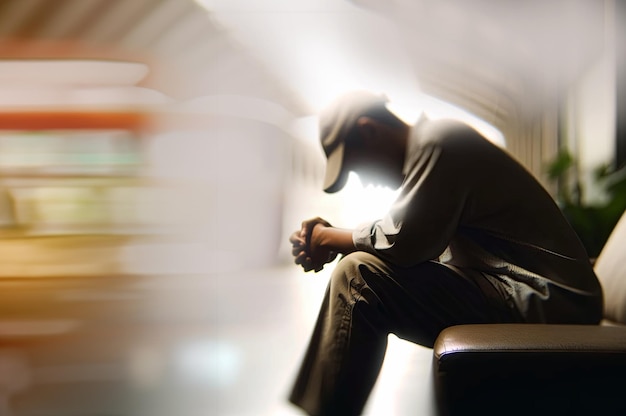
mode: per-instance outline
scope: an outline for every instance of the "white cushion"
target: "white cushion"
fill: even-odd
[[[595,271],[603,288],[605,305],[604,310],[604,317],[609,320],[617,323],[626,324],[626,212],[621,218],[611,234],[600,254],[595,264]]]

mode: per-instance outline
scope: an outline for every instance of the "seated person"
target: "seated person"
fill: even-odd
[[[603,303],[601,289],[583,246],[551,197],[532,175],[508,154],[465,124],[449,120],[433,121],[423,117],[411,127],[388,111],[386,98],[364,92],[355,92],[339,98],[320,117],[321,143],[327,158],[324,188],[326,192],[337,192],[345,185],[349,171],[356,172],[364,184],[373,183],[401,189],[399,196],[386,216],[353,230],[337,228],[322,218],[307,219],[290,238],[296,263],[306,271],[319,271],[338,255],[342,255],[333,272],[309,346],[289,400],[311,415],[355,415],[361,413],[382,365],[389,333],[430,348],[443,328],[457,324],[525,322],[533,323],[595,324],[601,320]]]

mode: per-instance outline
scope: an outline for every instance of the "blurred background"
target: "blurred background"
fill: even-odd
[[[392,190],[361,187],[356,176],[340,194],[326,195],[320,190],[325,162],[317,140],[317,112],[338,93],[360,88],[387,94],[400,116],[410,123],[421,114],[465,120],[512,154],[550,190],[594,258],[626,205],[624,162],[626,158],[626,69],[624,41],[626,6],[617,0],[562,0],[513,2],[470,0],[0,0],[0,415],[179,415],[298,415],[285,400],[315,319],[331,266],[317,275],[305,274],[291,262],[288,237],[306,217],[323,216],[336,226],[349,227],[384,214],[394,197]],[[430,415],[430,350],[392,337],[382,373],[366,410],[369,415]]]

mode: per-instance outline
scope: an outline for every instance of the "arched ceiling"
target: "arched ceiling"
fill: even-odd
[[[157,89],[175,98],[188,99],[206,95],[227,94],[253,96],[279,103],[288,108],[299,108],[302,104],[298,102],[285,84],[275,79],[272,74],[247,51],[203,8],[191,0],[0,0],[0,59],[59,58],[77,58],[126,60],[144,62],[150,66],[150,73],[141,85]]]
[[[409,92],[419,90],[457,104],[498,125],[502,125],[512,113],[529,109],[557,96],[604,52],[610,1],[584,0],[518,1],[468,0],[291,0],[197,0],[0,0],[0,58],[82,57],[140,60],[150,63],[152,70],[144,84],[183,99],[220,94],[253,96],[279,104],[296,115],[314,112],[318,104],[310,97],[329,83],[361,78],[372,74],[397,80]],[[328,63],[344,65],[334,69]]]
[[[530,0],[524,1],[464,0],[398,0],[387,2],[380,0],[353,0],[357,4],[386,16],[399,28],[417,77],[424,91],[465,107],[500,124],[515,111],[530,111],[534,108],[541,108],[546,101],[558,100],[577,78],[602,57],[611,41],[612,19],[612,1],[568,0]]]

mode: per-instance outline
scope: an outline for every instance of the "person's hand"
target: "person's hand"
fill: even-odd
[[[302,229],[296,231],[290,236],[289,240],[292,245],[292,254],[294,257],[294,262],[299,265],[303,263],[308,255],[307,252],[307,248],[306,235],[303,236]]]
[[[316,273],[322,270],[324,265],[333,261],[337,257],[337,253],[322,245],[320,236],[321,232],[324,228],[331,227],[327,222],[323,221],[324,222],[317,222],[311,226],[309,234],[307,239],[308,247],[307,251],[308,255],[303,266],[305,271],[314,270]]]
[[[305,272],[313,270],[317,273],[323,269],[324,264],[331,262],[336,258],[337,254],[321,245],[320,232],[324,227],[332,227],[330,223],[319,217],[303,221],[301,230],[294,232],[290,238],[292,245],[292,253],[295,263],[302,266]]]

